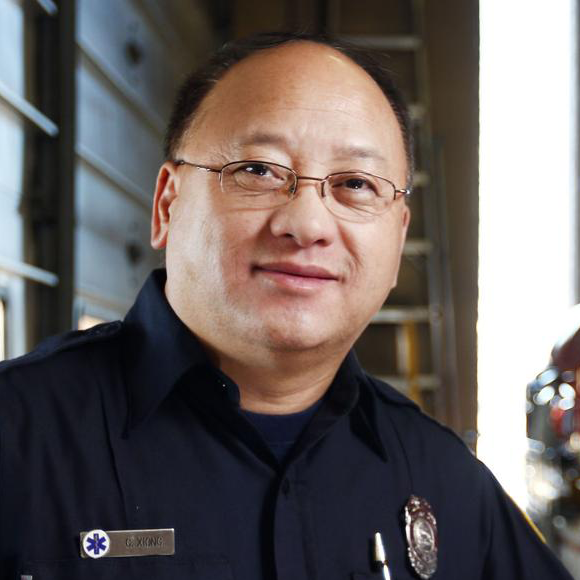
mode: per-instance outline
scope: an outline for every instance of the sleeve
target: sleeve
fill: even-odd
[[[485,507],[490,524],[489,542],[482,580],[573,580],[572,576],[544,542],[541,536],[503,489],[488,469],[483,465],[485,482],[484,487],[484,496]]]

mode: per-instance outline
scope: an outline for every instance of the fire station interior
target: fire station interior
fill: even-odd
[[[393,74],[410,107],[415,144],[416,170],[409,204],[412,216],[397,286],[357,343],[356,351],[363,366],[411,397],[429,414],[452,429],[478,454],[480,396],[486,387],[477,371],[484,339],[478,335],[481,292],[481,146],[481,97],[480,25],[484,3],[474,0],[21,0],[0,0],[0,354],[4,359],[19,356],[51,334],[123,318],[149,272],[164,261],[148,244],[153,186],[162,157],[162,140],[175,89],[186,74],[225,41],[265,30],[327,31],[372,50]],[[554,352],[532,357],[531,367],[538,370],[495,396],[495,404],[522,426],[522,482],[527,494],[521,504],[571,571],[580,579],[580,425],[575,429],[576,368],[580,366],[580,351],[572,324]],[[570,228],[570,255],[577,256],[577,182],[575,178],[569,182],[574,215],[562,215],[560,223],[545,224],[552,231]],[[561,284],[561,272],[540,270],[531,281],[522,280],[519,287],[522,297],[543,276]],[[577,259],[569,265],[574,289],[565,308],[579,301]],[[568,19],[574,42],[576,0],[565,0],[572,10]],[[570,49],[572,84],[576,83],[576,47]],[[514,173],[536,171],[540,168],[517,166]],[[512,407],[508,391],[522,400]],[[566,144],[576,156],[575,137]],[[570,107],[570,126],[575,122],[576,110]],[[533,324],[521,333],[534,334]],[[513,219],[526,219],[524,210]],[[505,137],[496,133],[497,144]]]

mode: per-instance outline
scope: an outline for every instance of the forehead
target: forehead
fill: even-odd
[[[186,140],[199,141],[201,137],[206,147],[212,144],[252,142],[252,135],[259,135],[262,142],[268,141],[268,134],[279,140],[304,147],[308,142],[319,151],[323,148],[349,150],[365,150],[393,157],[404,157],[404,146],[398,121],[388,101],[377,83],[358,65],[337,50],[311,42],[296,42],[256,53],[234,65],[215,86],[202,102]]]

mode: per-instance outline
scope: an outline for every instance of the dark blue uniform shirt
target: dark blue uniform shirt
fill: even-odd
[[[197,341],[170,308],[163,295],[164,271],[152,274],[125,320],[50,339],[26,356],[3,364],[0,373],[0,579],[11,580],[29,576],[34,580],[119,580],[151,578],[164,580],[343,580],[383,578],[373,566],[370,546],[375,532],[382,533],[393,580],[418,579],[408,562],[403,510],[412,493],[427,499],[433,508],[439,531],[438,566],[434,580],[542,580],[571,578],[532,530],[486,468],[476,460],[454,434],[423,414],[415,405],[392,388],[364,374],[352,353],[343,362],[328,392],[285,458],[280,462],[262,436],[259,426],[240,410],[237,386],[211,364]],[[113,530],[175,528],[175,555],[88,559],[80,558],[79,532],[94,529]]]

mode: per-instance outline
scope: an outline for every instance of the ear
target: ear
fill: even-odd
[[[407,232],[411,217],[411,211],[406,202],[403,209],[402,223],[404,231],[404,238],[406,238]]]
[[[151,246],[158,250],[166,247],[167,239],[171,217],[172,209],[171,207],[178,195],[177,190],[177,181],[176,166],[170,162],[165,162],[161,167],[158,173],[152,211],[151,226]]]
[[[395,276],[394,283],[391,289],[397,286],[398,281],[398,277],[400,269],[400,265],[402,258],[403,250],[411,217],[411,211],[406,202],[403,200],[403,207],[401,217],[401,244],[400,248],[398,264],[397,269]]]

